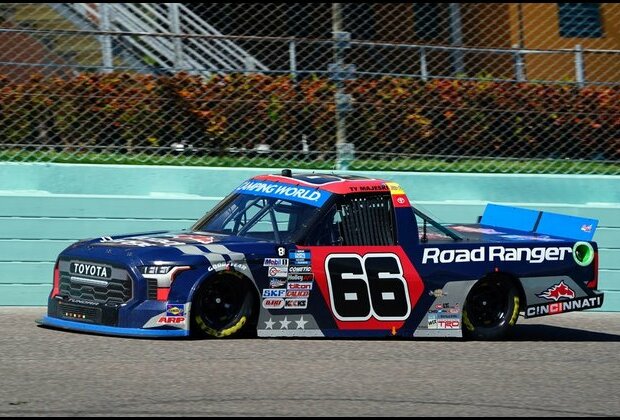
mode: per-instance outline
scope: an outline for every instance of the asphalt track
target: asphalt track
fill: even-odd
[[[574,313],[530,320],[520,319],[515,337],[505,342],[470,342],[459,340],[337,340],[305,339],[173,340],[132,339],[62,332],[36,326],[34,321],[44,313],[44,308],[6,308],[0,308],[0,416],[219,416],[456,416],[616,416],[620,414],[620,313]]]

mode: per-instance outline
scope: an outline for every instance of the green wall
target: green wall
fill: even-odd
[[[150,230],[186,228],[244,180],[256,174],[277,173],[279,169],[245,169],[150,166],[0,163],[0,305],[44,305],[51,286],[53,262],[62,249],[77,239]],[[599,219],[599,228],[595,236],[600,248],[600,288],[606,291],[604,310],[620,312],[620,176],[533,175],[387,172],[355,172],[368,176],[389,179],[400,183],[416,205],[443,222],[450,223],[475,222],[488,201],[595,218]]]

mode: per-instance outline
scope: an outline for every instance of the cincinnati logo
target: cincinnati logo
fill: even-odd
[[[575,292],[562,281],[560,283],[553,286],[541,293],[535,296],[556,302],[562,298],[571,299],[575,298]]]

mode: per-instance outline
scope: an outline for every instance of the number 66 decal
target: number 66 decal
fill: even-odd
[[[407,319],[411,310],[411,305],[406,281],[403,276],[403,271],[400,259],[393,253],[372,253],[362,257],[356,254],[340,254],[330,255],[326,258],[325,267],[332,311],[337,319],[343,321],[366,321],[372,317],[380,321],[399,321]]]

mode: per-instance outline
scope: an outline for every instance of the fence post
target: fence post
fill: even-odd
[[[577,44],[575,47],[575,64],[576,82],[580,88],[584,87],[585,79],[585,74],[583,54],[583,50],[581,45]]]
[[[176,35],[181,35],[181,29],[179,9],[179,3],[168,3],[169,21],[170,27],[170,31]],[[183,69],[183,62],[182,39],[179,37],[173,37],[174,53],[174,66],[177,70],[179,69]]]
[[[336,167],[337,170],[348,170],[348,163],[346,123],[346,113],[350,104],[350,97],[345,93],[344,74],[345,70],[344,61],[344,50],[349,46],[350,36],[349,32],[343,32],[341,5],[340,3],[332,3],[332,22],[334,53],[334,62],[333,69],[335,76],[336,87],[335,98],[336,135],[336,154],[337,152]]]
[[[294,83],[296,83],[297,76],[296,55],[296,43],[294,39],[289,41],[289,55],[290,71],[290,75],[293,82]]]
[[[460,3],[449,3],[450,15],[450,32],[451,44],[452,46],[461,47],[463,43]],[[465,73],[465,68],[463,55],[464,55],[463,51],[459,49],[451,50],[451,53],[455,74],[457,75]]]
[[[523,52],[520,50],[518,45],[513,45],[513,49],[515,49],[514,55],[515,59],[515,74],[517,82],[522,82],[526,81],[525,73]]]
[[[428,73],[427,64],[426,49],[422,47],[421,49],[420,47],[420,71],[421,77],[424,82],[428,81]]]
[[[106,33],[100,36],[101,49],[102,53],[102,64],[104,73],[111,73],[113,70],[112,41],[110,33]],[[103,32],[110,32],[111,23],[110,16],[111,11],[110,4],[106,3],[99,3],[100,11],[99,30]]]

